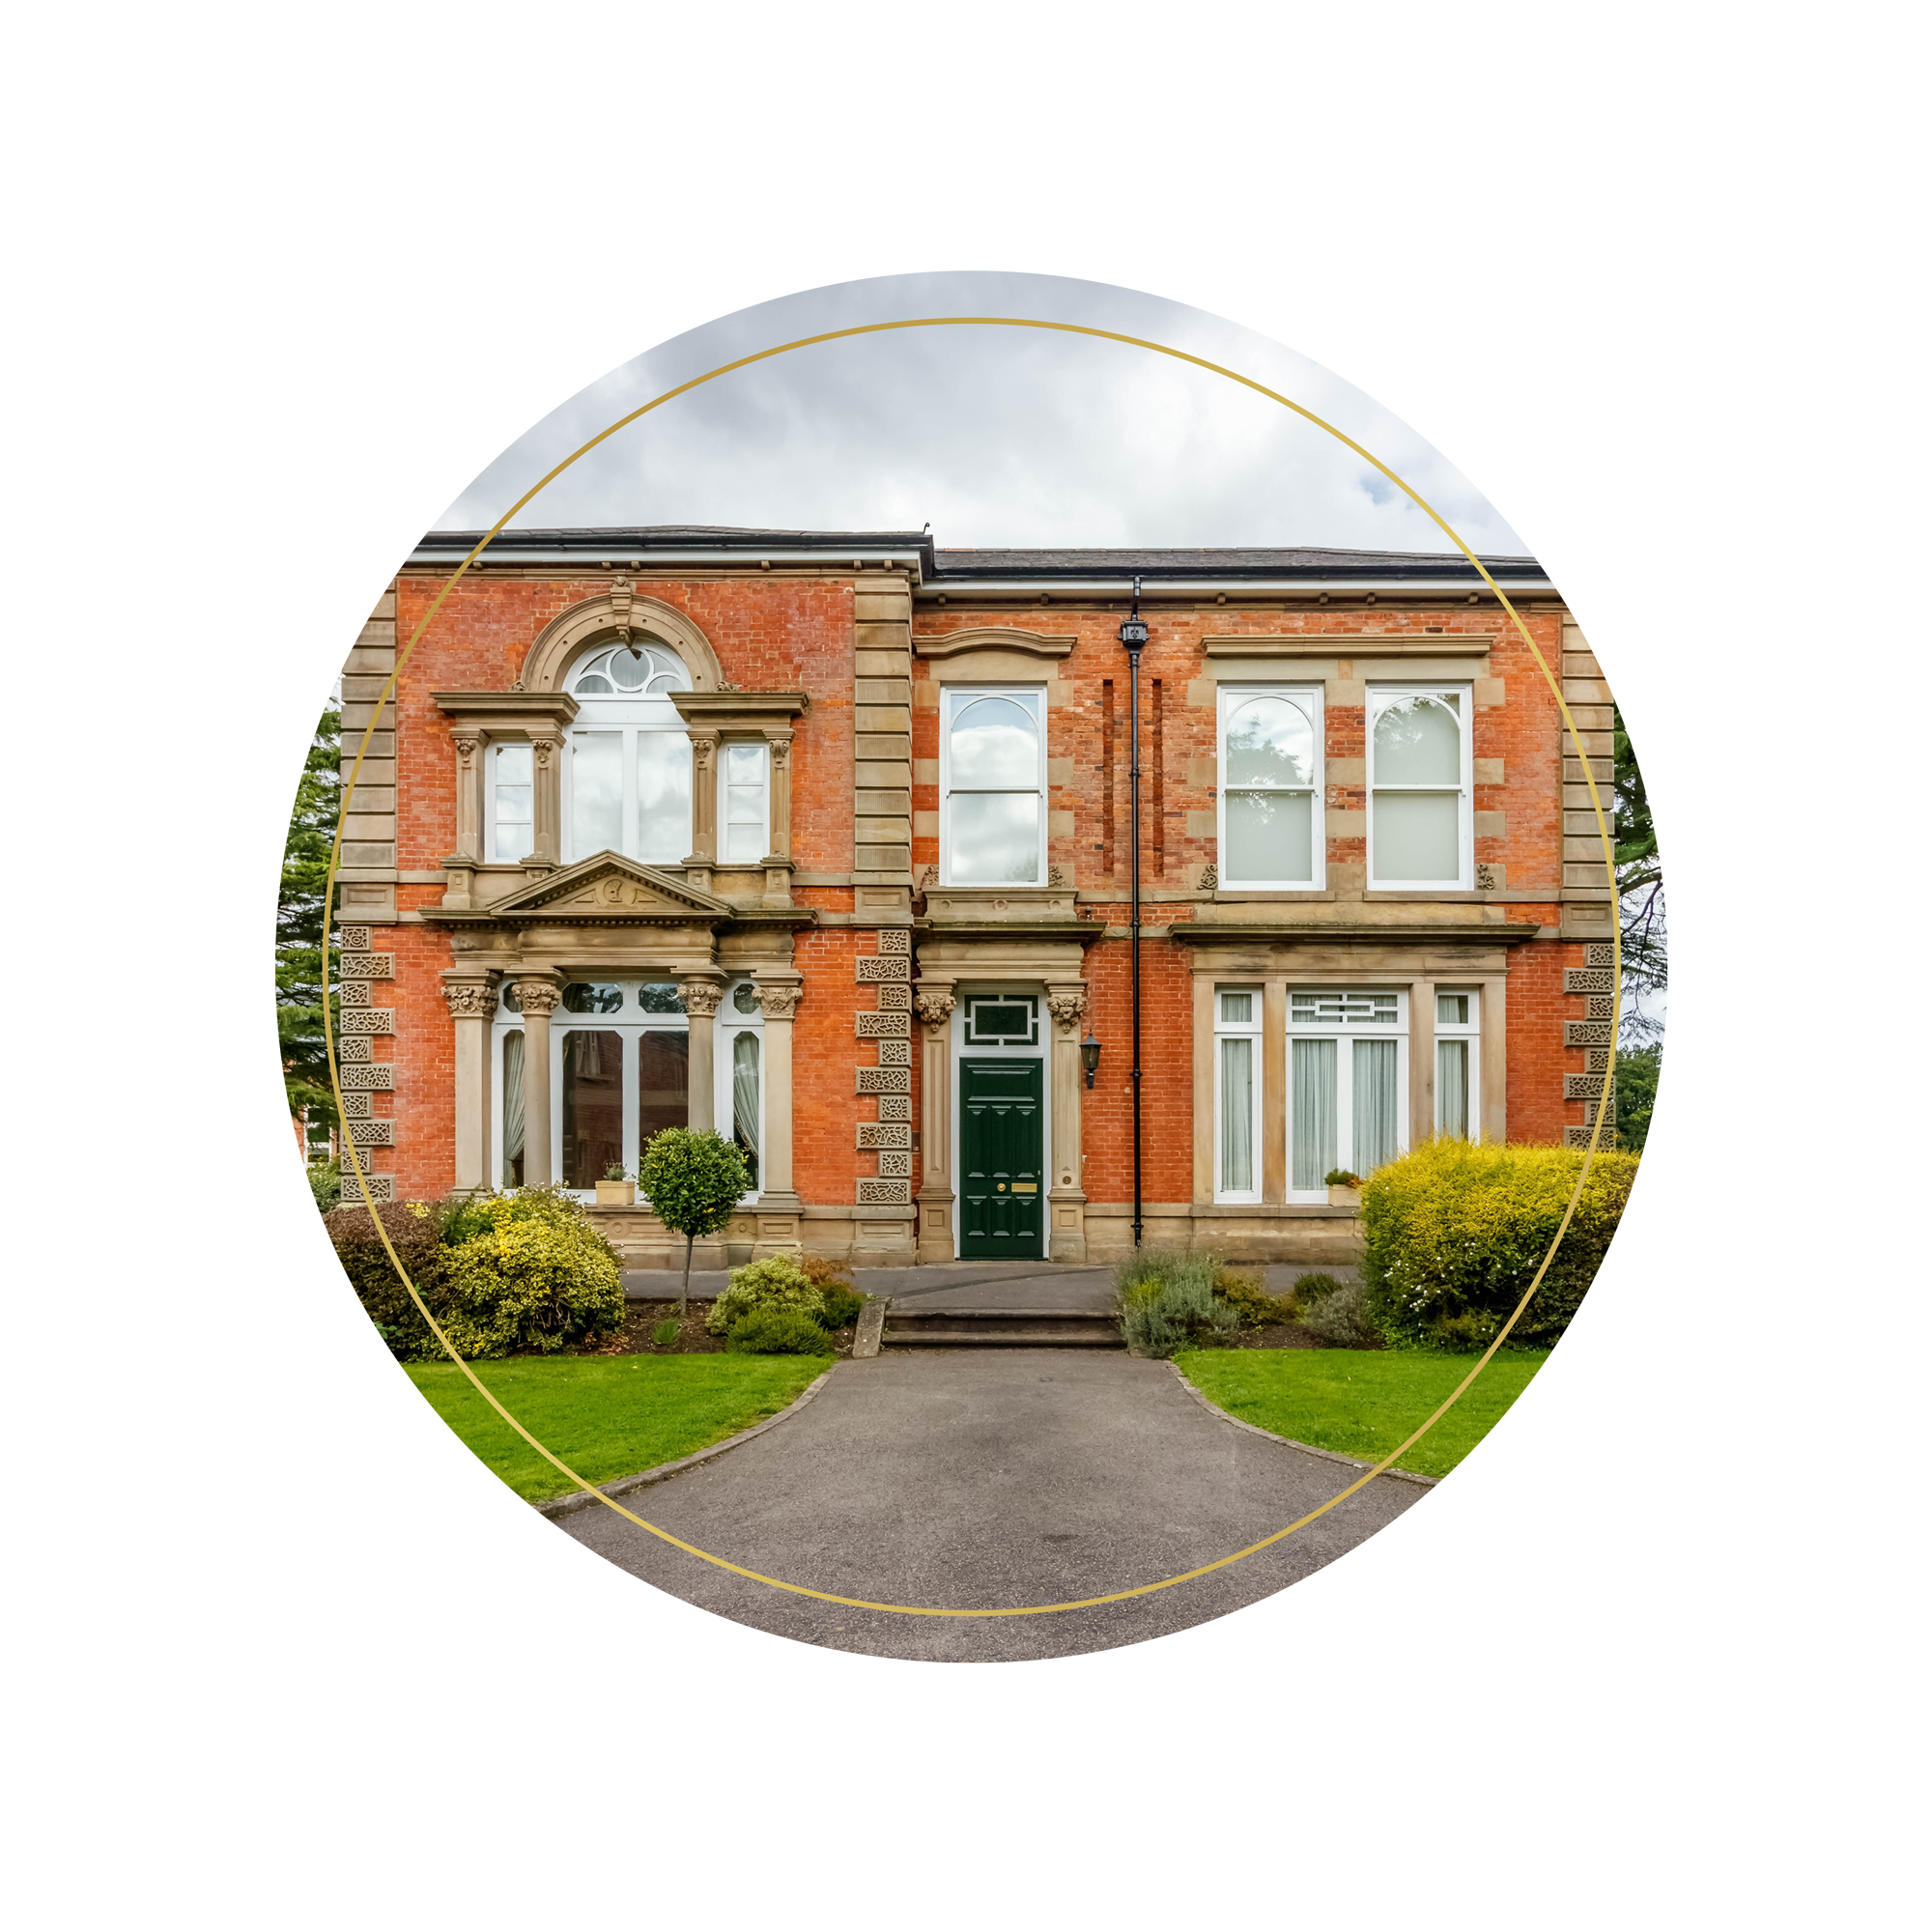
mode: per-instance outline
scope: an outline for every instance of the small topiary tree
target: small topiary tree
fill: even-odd
[[[680,1314],[687,1306],[693,1246],[696,1238],[723,1231],[752,1184],[740,1149],[715,1132],[666,1127],[648,1142],[639,1171],[639,1184],[652,1210],[667,1227],[686,1237],[687,1245],[680,1297]]]

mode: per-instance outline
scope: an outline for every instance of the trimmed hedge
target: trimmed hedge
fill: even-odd
[[[1554,1236],[1584,1159],[1582,1151],[1548,1146],[1477,1144],[1440,1137],[1376,1170],[1362,1190],[1366,1254],[1361,1269],[1369,1319],[1389,1346],[1479,1350],[1492,1342],[1528,1287]],[[1594,1158],[1576,1214],[1540,1289],[1510,1336],[1511,1345],[1547,1348],[1561,1336],[1586,1293],[1615,1231],[1639,1164],[1635,1154],[1601,1151]]]
[[[552,1352],[568,1343],[615,1331],[623,1320],[624,1302],[617,1254],[591,1226],[581,1205],[554,1188],[526,1188],[514,1194],[445,1204],[415,1202],[384,1205],[377,1210],[403,1264],[453,1347],[466,1358],[495,1358],[522,1351]],[[373,1227],[366,1204],[337,1208],[323,1217],[338,1257],[376,1326],[399,1360],[444,1360],[443,1350],[412,1301]]]
[[[734,1322],[728,1332],[727,1347],[730,1351],[768,1354],[825,1355],[832,1351],[827,1334],[817,1320],[804,1313],[778,1308],[757,1309]]]

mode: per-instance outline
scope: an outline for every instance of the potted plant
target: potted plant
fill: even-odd
[[[1333,1207],[1359,1208],[1361,1204],[1361,1178],[1347,1170],[1338,1168],[1329,1172],[1325,1178],[1329,1205]]]
[[[621,1164],[613,1162],[607,1167],[604,1178],[595,1183],[596,1202],[599,1207],[631,1207],[635,1205],[636,1183],[626,1177]]]

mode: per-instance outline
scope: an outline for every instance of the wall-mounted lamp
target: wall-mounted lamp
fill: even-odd
[[[1101,1042],[1090,1032],[1081,1042],[1080,1051],[1081,1063],[1085,1072],[1087,1088],[1091,1090],[1094,1086],[1101,1056]]]

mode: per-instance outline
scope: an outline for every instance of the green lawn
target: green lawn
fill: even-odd
[[[696,1452],[785,1408],[828,1365],[828,1358],[707,1353],[659,1356],[525,1358],[472,1364],[484,1384],[530,1433],[594,1487]],[[480,1397],[453,1364],[405,1364],[408,1375],[442,1418],[479,1459],[524,1498],[538,1501],[569,1492],[576,1487],[524,1442]]]
[[[1378,1462],[1397,1447],[1461,1381],[1478,1358],[1472,1355],[1296,1349],[1188,1350],[1176,1356],[1177,1367],[1211,1401],[1243,1422],[1315,1446],[1369,1462]],[[1415,1473],[1439,1477],[1454,1468],[1506,1411],[1548,1355],[1548,1350],[1498,1352],[1466,1393],[1396,1465]]]
[[[274,1347],[274,1485],[277,1490],[441,1490],[443,1481],[414,1450],[383,1411],[338,1345],[329,1341],[278,1341]]]

